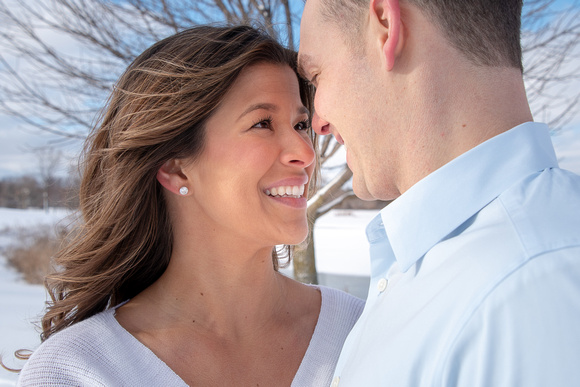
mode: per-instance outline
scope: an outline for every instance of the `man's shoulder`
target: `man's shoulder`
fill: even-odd
[[[551,168],[527,177],[514,185],[498,197],[528,256],[533,256],[543,254],[548,251],[571,247],[580,246],[580,176],[568,171],[557,168]]]

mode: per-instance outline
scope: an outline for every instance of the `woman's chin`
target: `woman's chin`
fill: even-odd
[[[308,229],[307,229],[302,232],[296,232],[292,234],[294,235],[288,235],[288,238],[285,238],[285,241],[280,244],[289,245],[298,245],[300,244],[306,240],[308,236]]]

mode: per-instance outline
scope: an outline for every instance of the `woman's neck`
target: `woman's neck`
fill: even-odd
[[[293,307],[288,298],[288,280],[272,269],[271,247],[251,252],[240,249],[230,249],[227,244],[210,248],[206,245],[190,249],[176,247],[166,271],[155,283],[133,299],[126,307],[150,310],[148,319],[153,324],[152,313],[160,320],[155,324],[164,329],[191,327],[204,330],[218,336],[227,335],[243,337],[248,337],[250,330],[258,330],[284,316],[287,309]]]

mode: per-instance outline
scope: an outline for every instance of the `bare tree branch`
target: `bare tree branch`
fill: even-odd
[[[318,211],[324,204],[329,202],[336,198],[336,194],[340,191],[340,189],[352,176],[351,170],[345,165],[339,174],[338,174],[327,184],[316,192],[308,201],[308,214],[310,218],[315,219],[319,217]]]
[[[578,2],[571,3],[568,7],[557,9],[558,3],[553,0],[528,0],[524,6],[522,40],[522,46],[524,58],[524,77],[526,84],[528,96],[534,115],[539,117],[553,128],[558,129],[568,122],[578,111],[578,90],[569,90],[569,85],[580,79],[580,62],[578,61],[580,53],[580,13]]]
[[[281,2],[285,12],[285,17],[287,22],[286,25],[288,40],[289,48],[293,50],[294,50],[293,24],[292,16],[290,8],[290,4],[288,0],[282,0]]]

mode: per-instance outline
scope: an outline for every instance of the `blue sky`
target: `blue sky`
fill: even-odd
[[[42,147],[52,146],[63,151],[63,162],[59,171],[59,175],[65,175],[69,165],[78,155],[81,145],[80,141],[73,143],[63,144],[62,138],[51,135],[24,125],[11,117],[0,115],[0,178],[11,176],[19,176],[25,174],[37,175],[39,170],[38,161],[35,150]]]

